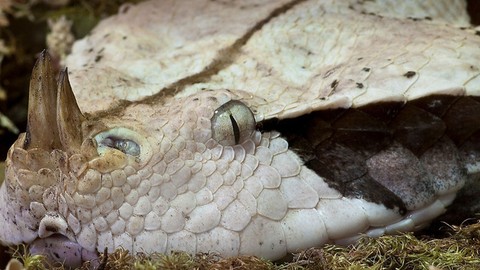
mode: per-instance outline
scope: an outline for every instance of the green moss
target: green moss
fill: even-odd
[[[458,228],[453,228],[452,235],[449,237],[441,239],[419,238],[415,237],[413,233],[409,233],[392,236],[385,236],[378,238],[362,238],[356,244],[349,247],[341,247],[329,245],[320,250],[318,249],[310,249],[298,255],[296,263],[303,261],[309,261],[310,263],[304,265],[304,269],[430,269],[433,267],[440,269],[480,269],[480,222],[466,227]]]
[[[343,247],[332,245],[326,245],[321,248],[311,248],[295,255],[290,262],[276,263],[253,256],[242,256],[230,258],[225,258],[212,254],[202,254],[192,255],[182,252],[177,252],[167,255],[155,253],[150,255],[142,254],[134,256],[127,251],[119,248],[113,253],[107,255],[106,260],[102,255],[101,259],[104,263],[105,269],[136,269],[140,270],[169,269],[250,269],[258,270],[263,269],[293,270],[322,269],[334,270],[339,269],[355,270],[360,269],[436,269],[480,269],[480,222],[464,227],[449,226],[449,236],[441,239],[432,239],[428,237],[417,237],[412,233],[376,238],[362,238],[354,245]],[[13,257],[23,262],[28,269],[45,269],[42,256],[30,256],[26,251],[26,247],[22,246],[14,252]],[[90,265],[87,261],[82,268],[87,269]]]
[[[44,256],[38,255],[31,255],[28,251],[28,247],[25,245],[20,245],[13,249],[11,249],[12,255],[12,257],[18,260],[23,264],[26,269],[33,270],[38,270],[51,269],[45,267],[49,265],[47,264],[45,260]]]

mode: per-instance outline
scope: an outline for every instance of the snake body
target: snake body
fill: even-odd
[[[133,252],[215,252],[225,256],[248,254],[277,260],[287,253],[330,242],[350,243],[362,233],[373,236],[418,229],[445,211],[469,176],[479,173],[480,90],[480,36],[457,27],[469,25],[464,2],[436,1],[427,8],[415,2],[413,19],[406,19],[409,6],[386,9],[392,1],[165,1],[146,1],[136,6],[124,6],[117,15],[101,22],[90,35],[76,43],[67,61],[68,71],[61,74],[58,87],[48,54],[43,53],[33,70],[30,88],[28,127],[8,152],[6,179],[0,190],[0,241],[5,244],[30,243],[34,252],[45,253],[72,266],[96,257],[97,251],[122,247]]]

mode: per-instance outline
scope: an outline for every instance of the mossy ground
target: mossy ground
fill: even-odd
[[[424,236],[418,237],[411,233],[377,238],[363,238],[354,245],[343,247],[332,245],[326,245],[321,248],[312,248],[296,254],[287,262],[278,263],[251,256],[244,256],[229,258],[223,258],[214,254],[203,254],[191,255],[181,252],[176,252],[168,255],[160,254],[142,254],[134,256],[127,251],[119,249],[106,257],[102,256],[101,269],[136,269],[140,270],[161,269],[270,269],[282,270],[323,269],[333,270],[340,269],[349,269],[353,270],[362,269],[427,269],[431,270],[442,269],[480,269],[480,222],[465,226],[445,226],[449,236],[441,239],[434,239]],[[60,266],[56,267],[45,264],[42,256],[31,256],[25,253],[26,247],[21,246],[11,250],[13,257],[22,262],[27,269],[64,269]],[[90,263],[84,263],[83,269],[89,269]]]

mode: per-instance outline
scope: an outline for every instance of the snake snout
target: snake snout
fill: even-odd
[[[98,264],[98,253],[95,251],[89,251],[81,247],[81,245],[76,242],[71,240],[64,236],[59,234],[53,234],[46,238],[37,238],[30,246],[30,253],[34,255],[44,255],[49,264],[55,265],[60,264],[65,267],[74,269],[80,267],[84,261],[91,261],[93,266]]]
[[[68,225],[66,221],[61,217],[57,214],[46,214],[42,219],[40,222],[39,227],[38,234],[40,238],[46,238],[52,235],[57,233],[62,235],[67,236],[67,231]]]
[[[83,248],[80,244],[76,242],[70,230],[68,230],[68,224],[60,215],[49,213],[42,218],[39,225],[38,235],[39,237],[31,244],[30,249],[31,254],[37,254],[45,256],[48,262],[54,265],[58,263],[70,268],[76,268],[81,266],[84,261],[98,261],[98,255],[96,251],[90,251]]]

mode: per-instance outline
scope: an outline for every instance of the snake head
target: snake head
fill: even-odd
[[[252,95],[219,90],[209,91],[156,106],[140,103],[125,107],[121,115],[84,115],[79,108],[70,84],[67,70],[61,71],[58,82],[48,52],[42,52],[33,70],[30,85],[27,131],[19,136],[8,152],[6,167],[6,178],[0,190],[0,242],[6,245],[29,244],[31,253],[46,255],[51,261],[77,268],[84,261],[98,259],[97,251],[112,250],[120,246],[135,252],[167,251],[181,249],[206,251],[212,248],[232,254],[238,253],[240,235],[237,231],[242,230],[256,213],[255,198],[244,190],[241,196],[243,202],[232,202],[237,193],[242,193],[244,178],[252,175],[255,168],[259,174],[272,173],[277,183],[281,176],[258,162],[258,158],[252,155],[255,146],[260,144],[260,132],[255,129],[254,115],[245,104],[237,100]],[[215,247],[223,238],[232,243]],[[208,241],[191,241],[197,237],[212,239]],[[286,208],[283,204],[279,215],[285,214]],[[220,228],[222,209],[225,220]],[[238,214],[242,215],[241,221],[234,217]],[[176,102],[183,103],[185,107],[178,106]],[[277,203],[273,200],[265,206]],[[227,186],[221,187],[223,181]]]
[[[83,113],[77,104],[65,70],[57,83],[49,56],[44,51],[34,68],[31,80],[27,131],[14,143],[7,156],[6,180],[0,189],[0,241],[8,245],[29,243],[33,252],[46,254],[52,259],[76,267],[83,261],[96,258],[96,252],[122,247],[135,253],[168,252],[175,250],[218,253],[224,256],[255,255],[276,260],[290,252],[330,242],[345,243],[355,240],[360,232],[375,236],[422,228],[433,218],[443,213],[465,181],[467,174],[458,148],[468,136],[478,131],[479,108],[477,87],[478,69],[466,64],[478,58],[476,41],[450,30],[401,20],[357,14],[352,10],[344,17],[313,1],[295,1],[267,12],[273,5],[218,12],[219,6],[203,4],[197,20],[217,24],[220,29],[198,23],[198,29],[178,27],[191,21],[191,5],[170,5],[164,1],[148,1],[141,13],[132,7],[119,15],[166,19],[160,23],[152,21],[149,25],[164,27],[157,35],[132,27],[132,17],[125,17],[125,33],[116,19],[103,32],[97,30],[85,51],[92,57],[92,63],[114,57],[126,71],[117,70],[113,80],[109,71],[117,68],[81,61],[79,81],[85,82],[84,95],[96,96],[78,100],[102,102],[102,96],[128,99],[108,106],[91,106],[107,110]],[[95,40],[101,36],[101,45],[116,45],[116,39],[148,41],[148,45],[134,43],[91,54],[99,45]],[[441,48],[443,56],[436,59],[438,36],[452,33],[452,42]],[[128,36],[138,32],[159,40],[161,45],[150,46],[150,39]],[[222,33],[243,28],[250,30],[231,38]],[[121,76],[134,70],[147,81]],[[464,97],[467,81],[475,99]],[[438,70],[443,66],[451,66],[448,77]],[[145,59],[153,51],[162,53],[143,62],[136,58]],[[477,164],[479,155],[476,147],[471,159]],[[200,38],[193,41],[189,33],[197,33]],[[159,16],[158,10],[170,14],[176,16]],[[252,23],[244,23],[243,18],[251,17]],[[461,138],[453,141],[443,134]],[[174,18],[189,19],[179,24]],[[173,73],[176,79],[163,81]],[[123,60],[130,52],[135,57]],[[159,2],[162,8],[151,8]]]
[[[98,156],[96,152],[95,143],[92,139],[84,140],[86,118],[81,112],[77,104],[69,82],[67,70],[61,72],[58,84],[51,59],[45,50],[40,56],[33,70],[30,85],[27,129],[19,137],[8,152],[6,167],[6,179],[0,190],[1,207],[0,212],[0,242],[8,245],[33,242],[32,249],[63,261],[68,265],[77,266],[83,258],[93,258],[93,249],[85,249],[77,243],[75,235],[79,229],[79,221],[72,214],[71,202],[75,201],[71,191],[83,187],[84,191],[94,191],[100,180],[92,176],[92,171],[88,169],[88,162]],[[51,245],[55,247],[47,252],[41,245]],[[90,182],[81,184],[84,178]],[[35,242],[37,238],[42,242]]]

